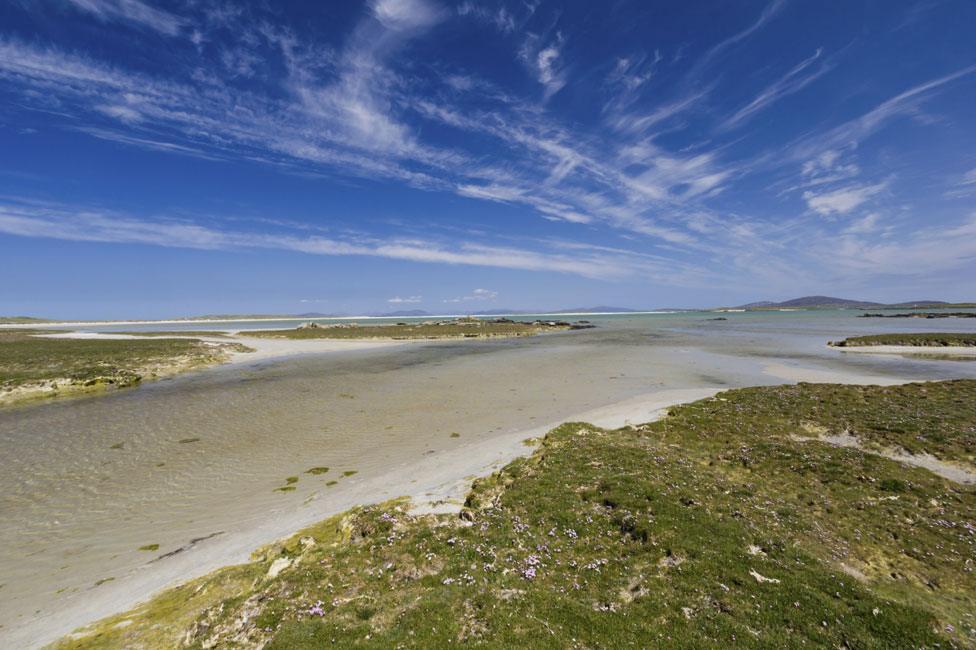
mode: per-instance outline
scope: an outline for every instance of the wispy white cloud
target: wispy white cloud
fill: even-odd
[[[545,97],[549,98],[563,88],[566,83],[566,77],[561,60],[561,55],[564,42],[562,35],[557,33],[555,38],[545,43],[537,36],[530,36],[523,45],[519,52],[519,56],[535,76],[539,83],[543,86]]]
[[[372,0],[371,5],[372,10],[377,19],[385,26],[391,30],[402,31],[429,27],[441,20],[442,14],[436,5],[425,0]]]
[[[976,261],[976,213],[955,226],[926,228],[914,231],[906,237],[895,240],[874,240],[852,235],[830,242],[825,241],[819,244],[821,254],[845,272],[865,273],[875,279],[885,276],[927,276],[969,267]]]
[[[690,76],[694,78],[701,74],[704,70],[715,62],[724,51],[744,41],[760,30],[776,16],[787,5],[787,0],[771,0],[753,23],[709,48],[698,60],[692,70]]]
[[[456,7],[459,16],[474,18],[493,26],[501,32],[506,34],[514,31],[517,25],[515,17],[504,5],[496,7],[498,8],[490,9],[482,5],[467,0]]]
[[[481,288],[478,288],[473,290],[470,294],[453,298],[443,300],[444,303],[458,303],[476,301],[491,301],[496,300],[499,294],[495,291]]]
[[[530,215],[555,222],[544,227],[553,240],[518,241],[512,231],[447,238],[396,236],[309,236],[289,228],[257,234],[188,222],[133,217],[90,210],[71,211],[71,217],[3,213],[5,233],[21,229],[69,239],[111,241],[225,249],[274,248],[326,255],[367,255],[428,263],[459,264],[558,272],[603,279],[640,277],[684,286],[740,283],[763,264],[787,278],[801,277],[821,262],[810,258],[805,269],[790,251],[838,235],[871,241],[887,234],[894,220],[860,213],[886,187],[894,197],[903,189],[862,179],[864,140],[899,116],[918,116],[923,103],[951,82],[971,73],[972,67],[919,85],[838,126],[820,128],[768,155],[775,165],[788,160],[774,185],[810,211],[787,217],[749,196],[722,203],[764,155],[738,143],[754,135],[742,128],[783,98],[809,85],[832,67],[820,50],[786,71],[763,67],[759,93],[723,116],[716,93],[727,58],[772,21],[786,5],[771,1],[757,19],[710,49],[688,70],[666,56],[630,52],[595,65],[605,81],[593,83],[592,64],[571,56],[578,35],[567,30],[522,38],[518,17],[498,6],[464,3],[449,12],[430,0],[375,0],[342,43],[325,47],[253,19],[239,5],[207,5],[204,20],[179,24],[177,32],[194,33],[201,57],[191,73],[151,74],[56,47],[0,38],[0,80],[21,105],[64,116],[62,127],[129,146],[217,160],[245,160],[304,175],[379,180],[499,203],[497,214],[511,220]],[[547,98],[583,78],[597,89],[595,126],[560,118],[558,102],[542,102],[535,91],[528,98],[448,62],[430,64],[435,76],[410,57],[413,43],[438,36],[462,19],[488,22],[502,34],[489,30],[540,84]],[[239,43],[211,40],[208,28],[226,33],[248,32]],[[76,0],[104,7],[123,7],[123,0]],[[566,241],[573,237],[601,242],[601,246]],[[106,13],[102,20],[122,21],[121,15]]]
[[[387,300],[388,303],[393,304],[415,304],[423,302],[423,296],[419,295],[413,296],[405,296],[407,297],[396,296]]]
[[[781,78],[761,91],[751,102],[734,113],[721,124],[720,129],[731,129],[739,126],[780,99],[801,90],[830,70],[832,66],[824,64],[804,75],[805,70],[816,63],[822,54],[822,49],[818,49],[812,56],[796,65]]]
[[[168,36],[174,36],[178,35],[182,27],[186,24],[184,20],[168,12],[153,7],[140,0],[68,0],[68,2],[77,8],[90,13],[103,21],[120,22],[128,22],[136,25],[154,30]]]
[[[886,181],[872,185],[850,186],[827,192],[819,193],[808,191],[804,192],[803,197],[810,209],[824,216],[829,216],[835,214],[846,214],[864,203],[873,196],[883,191],[887,186]]]
[[[920,105],[936,91],[956,80],[976,72],[976,64],[944,76],[919,84],[879,104],[869,111],[856,118],[830,129],[823,133],[815,133],[794,147],[795,155],[802,160],[806,161],[825,151],[854,147],[896,118],[916,114]]]
[[[856,220],[843,231],[848,234],[866,234],[878,231],[880,227],[881,217],[879,213],[875,212],[866,215]]]
[[[955,199],[976,195],[976,167],[958,176],[950,182],[953,186],[943,194],[946,198]]]
[[[392,237],[376,237],[364,235],[337,237],[299,235],[291,232],[253,232],[216,228],[191,221],[165,218],[144,219],[97,209],[77,209],[51,204],[0,203],[0,233],[25,237],[54,239],[83,242],[99,242],[210,250],[275,249],[316,255],[378,257],[417,262],[490,267],[573,274],[604,279],[629,275],[639,269],[639,262],[596,253],[568,255],[557,251],[536,250],[469,241],[457,242],[450,246],[435,241]]]

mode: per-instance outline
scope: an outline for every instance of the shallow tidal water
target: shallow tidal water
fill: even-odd
[[[520,339],[420,342],[363,351],[318,354],[209,369],[107,395],[0,410],[0,647],[32,647],[70,630],[92,602],[124,604],[135,585],[161,586],[157,576],[216,566],[255,540],[269,541],[288,532],[287,522],[318,519],[358,502],[380,498],[374,491],[393,470],[424,460],[430,462],[497,437],[553,424],[589,410],[655,391],[781,383],[804,376],[894,379],[976,378],[976,362],[847,353],[825,347],[826,341],[852,335],[900,331],[975,331],[976,322],[965,320],[859,319],[859,311],[732,313],[720,322],[713,313],[588,316],[599,328]],[[299,477],[293,491],[277,491],[289,477]],[[311,467],[330,467],[324,475],[305,474]],[[219,325],[238,330],[251,324]]]

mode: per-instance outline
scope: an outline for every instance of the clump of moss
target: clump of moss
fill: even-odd
[[[318,467],[313,467],[305,471],[305,473],[313,475],[319,475],[324,474],[328,472],[330,468],[322,466],[316,466]]]
[[[452,432],[450,435],[451,438],[458,438],[460,437],[460,433],[456,432]]]
[[[296,487],[292,485],[288,485],[284,486],[281,486],[277,488],[275,488],[275,491],[282,492],[291,492],[296,490]]]
[[[299,476],[290,476],[285,478],[286,484],[292,485],[291,484],[296,484],[299,480]]]
[[[149,544],[139,547],[138,551],[147,551],[151,552],[156,551],[161,547],[158,543],[152,543],[154,544]]]

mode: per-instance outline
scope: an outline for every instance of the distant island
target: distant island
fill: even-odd
[[[967,308],[976,307],[976,302],[954,303],[938,300],[919,300],[894,303],[881,303],[872,301],[848,299],[819,295],[801,297],[780,302],[766,301],[753,302],[730,308],[718,308],[721,309],[762,310],[791,309],[899,309]]]

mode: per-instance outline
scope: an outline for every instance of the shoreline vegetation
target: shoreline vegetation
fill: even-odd
[[[905,313],[888,314],[874,313],[865,313],[858,317],[862,318],[918,318],[929,319],[952,318],[976,318],[976,312],[907,312]]]
[[[511,337],[529,336],[547,332],[592,328],[588,321],[571,322],[552,320],[516,321],[505,318],[486,320],[468,317],[448,320],[428,321],[420,323],[408,323],[402,322],[390,325],[333,324],[325,325],[309,322],[295,329],[281,330],[261,330],[247,331],[241,335],[260,338],[312,339],[361,339],[424,340]]]
[[[26,329],[0,330],[0,407],[53,398],[93,394],[137,385],[141,382],[224,362],[234,353],[253,350],[238,342],[215,342],[189,338],[148,338],[144,340],[99,338],[78,339],[41,336],[47,331]]]
[[[255,339],[326,340],[391,340],[481,339],[524,336],[592,327],[586,320],[573,323],[552,320],[525,322],[499,318],[488,320],[462,318],[413,324],[369,325],[348,324],[324,325],[310,322],[291,330],[246,330],[238,333],[210,330],[180,331],[134,331],[87,335],[65,332],[53,333],[47,330],[20,328],[0,329],[0,407],[60,397],[89,395],[137,385],[141,382],[227,362],[235,353],[255,353]]]
[[[567,423],[551,431],[532,454],[474,482],[460,513],[414,514],[405,499],[358,507],[255,551],[249,563],[227,567],[161,593],[131,610],[93,623],[55,644],[59,649],[252,647],[300,649],[326,647],[444,647],[458,642],[487,647],[714,647],[731,643],[740,647],[976,648],[975,487],[892,458],[891,451],[953,467],[964,477],[976,476],[976,380],[959,380],[884,386],[805,384],[739,389],[671,409],[667,418],[651,423],[608,431],[585,423]]]
[[[840,341],[832,341],[827,344],[832,347],[839,347],[900,346],[927,348],[952,347],[976,347],[976,333],[892,333],[850,337]]]

